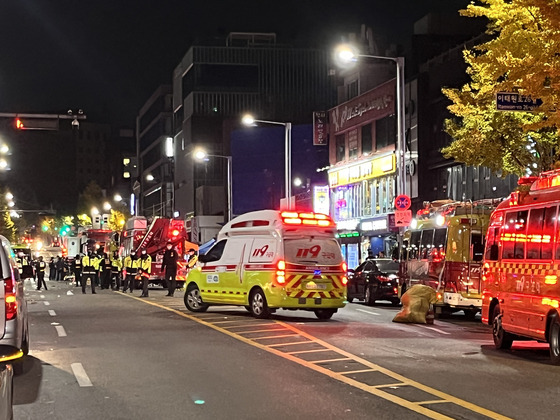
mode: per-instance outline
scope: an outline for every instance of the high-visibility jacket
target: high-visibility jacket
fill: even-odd
[[[102,260],[103,259],[98,256],[94,256],[91,261],[93,266],[95,270],[95,271],[99,271],[100,267],[100,264]]]
[[[147,257],[145,258],[140,258],[139,261],[139,268],[141,268],[143,273],[151,274],[151,263],[152,261],[151,256],[147,255]]]
[[[127,274],[135,275],[139,266],[139,260],[137,259],[132,259],[131,256],[127,256],[124,260],[124,269],[123,271]]]
[[[187,265],[189,268],[193,268],[198,260],[198,256],[195,254],[188,259]]]
[[[46,267],[46,263],[43,261],[39,261],[37,264],[37,270],[42,273],[44,273]]]
[[[115,272],[119,272],[122,268],[123,267],[123,263],[120,257],[117,256],[117,257],[112,256],[111,259],[111,271]]]
[[[86,274],[94,273],[96,270],[95,266],[95,262],[96,258],[94,256],[90,257],[89,255],[85,255],[82,259],[83,272]]]

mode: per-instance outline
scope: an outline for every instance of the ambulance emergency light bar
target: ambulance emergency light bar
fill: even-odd
[[[333,220],[328,216],[324,214],[309,212],[294,212],[286,211],[281,213],[281,216],[284,224],[297,225],[317,226],[322,227],[334,227],[335,225]]]

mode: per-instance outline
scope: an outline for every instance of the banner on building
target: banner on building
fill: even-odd
[[[325,111],[313,112],[313,145],[318,146],[327,145],[327,112]]]
[[[313,210],[315,213],[330,214],[329,186],[313,186]]]

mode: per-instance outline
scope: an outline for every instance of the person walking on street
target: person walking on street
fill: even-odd
[[[41,290],[42,285],[46,291],[47,289],[48,291],[47,286],[44,277],[47,265],[43,260],[43,256],[40,256],[36,266],[37,278],[38,278],[37,283],[37,290]]]
[[[119,256],[117,251],[114,251],[111,260],[111,290],[120,290],[121,284],[120,274],[122,267],[122,261]]]
[[[74,274],[75,280],[75,287],[79,287],[81,285],[82,265],[80,254],[77,254],[73,262],[72,263],[72,270]]]
[[[101,281],[101,288],[104,289],[109,289],[111,281],[111,261],[107,253],[104,253],[103,258],[100,263]]]
[[[141,276],[142,280],[142,286],[143,292],[140,297],[148,297],[148,287],[149,279],[151,271],[151,256],[146,253],[148,252],[144,249],[141,253],[141,257],[139,263],[139,272]]]
[[[94,256],[92,251],[88,251],[90,252],[82,258],[83,274],[81,284],[82,282],[82,293],[86,295],[86,288],[88,279],[91,285],[92,294],[96,294],[95,289],[95,281],[96,273],[95,262],[96,258]]]
[[[62,256],[59,255],[57,260],[56,263],[56,281],[59,281],[64,280],[63,274],[64,268],[64,262]]]
[[[138,268],[138,260],[135,251],[131,251],[130,255],[125,258],[124,262],[123,277],[124,281],[123,290],[123,294],[129,287],[131,293],[133,292],[135,283],[135,278],[137,274]]]
[[[56,276],[56,269],[54,257],[51,257],[51,258],[49,262],[49,280],[55,280]]]
[[[162,264],[162,273],[165,272],[165,279],[167,283],[168,287],[168,294],[165,296],[169,296],[173,297],[176,286],[177,263],[178,257],[177,251],[175,250],[171,241],[168,241],[166,248],[167,248],[164,254]]]

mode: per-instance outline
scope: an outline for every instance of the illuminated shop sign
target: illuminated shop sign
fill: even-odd
[[[390,174],[396,171],[396,154],[386,155],[366,162],[359,163],[339,169],[334,169],[329,172],[329,185],[331,188],[339,186],[351,184],[385,175]]]
[[[350,220],[345,220],[337,222],[337,229],[340,230],[347,230],[351,231],[356,229],[358,225],[359,221],[358,219],[352,219]]]
[[[362,231],[383,231],[387,230],[388,226],[387,219],[385,216],[384,218],[373,220],[366,221],[362,222],[360,226]]]
[[[325,186],[313,186],[313,209],[315,213],[329,214],[330,210],[329,188],[326,184]]]

